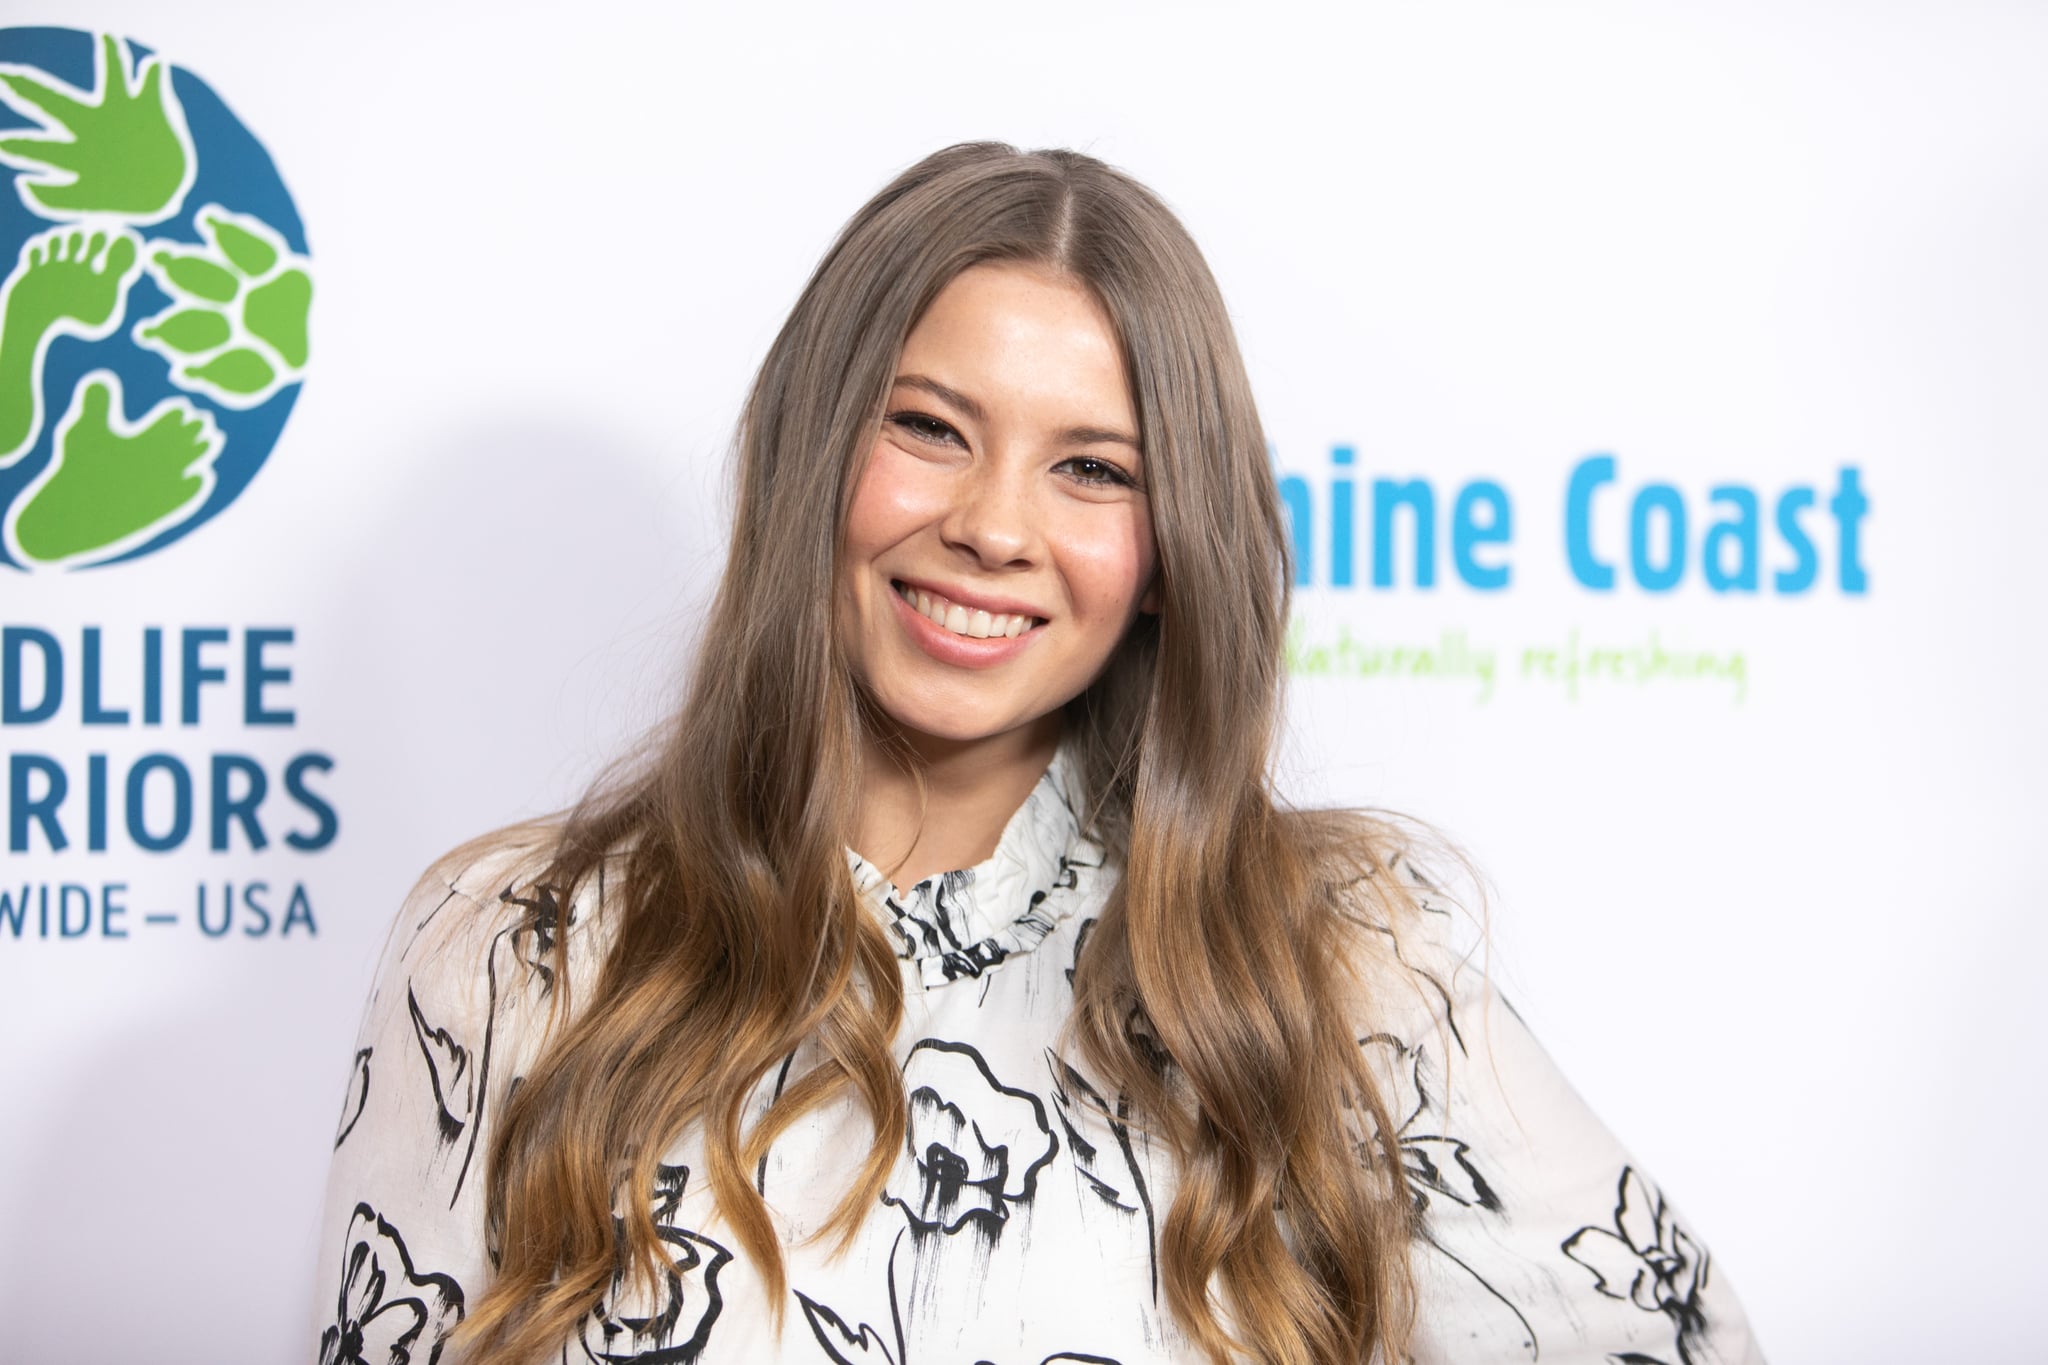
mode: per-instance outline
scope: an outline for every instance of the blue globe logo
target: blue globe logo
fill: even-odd
[[[60,570],[121,563],[155,552],[214,518],[240,495],[273,450],[297,397],[306,366],[313,274],[303,224],[269,154],[204,82],[143,46],[111,34],[19,27],[0,32],[0,235],[0,548],[0,562],[19,570]]]

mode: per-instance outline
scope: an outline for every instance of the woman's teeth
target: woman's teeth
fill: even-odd
[[[983,610],[971,609],[902,584],[895,584],[898,593],[921,615],[953,633],[973,638],[1015,638],[1037,623],[1038,618],[1020,614],[992,614]]]

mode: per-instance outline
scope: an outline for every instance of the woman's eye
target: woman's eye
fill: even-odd
[[[956,434],[948,424],[926,414],[913,411],[892,413],[888,419],[890,423],[922,440],[942,443],[950,439],[957,439]]]
[[[1064,466],[1077,481],[1086,484],[1121,487],[1136,487],[1136,481],[1123,469],[1107,460],[1091,457],[1076,457],[1064,462]]]

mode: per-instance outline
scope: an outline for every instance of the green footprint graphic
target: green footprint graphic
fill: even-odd
[[[207,204],[195,217],[212,250],[158,245],[146,268],[174,301],[168,309],[135,325],[134,340],[170,360],[175,383],[232,407],[245,409],[260,405],[301,374],[309,354],[307,323],[313,289],[305,258],[290,254],[279,235],[258,219]]]
[[[57,429],[56,449],[50,465],[24,490],[7,539],[21,561],[48,565],[106,557],[139,543],[201,506],[214,485],[213,462],[225,441],[210,415],[186,399],[166,399],[133,424],[121,417],[122,389],[117,375],[100,369],[82,379]]]
[[[109,335],[118,324],[126,292],[138,274],[138,247],[131,235],[117,230],[112,234],[80,228],[48,230],[27,240],[16,266],[0,289],[0,469],[17,462],[34,444],[43,422],[41,382],[48,346],[60,334],[96,339]]]
[[[23,170],[18,187],[32,210],[45,217],[71,217],[102,212],[140,223],[160,221],[177,213],[197,169],[191,138],[162,56],[151,56],[135,67],[132,51],[113,34],[102,34],[96,48],[94,90],[85,92],[27,66],[0,65],[0,101],[41,125],[34,133],[0,139],[0,162]]]

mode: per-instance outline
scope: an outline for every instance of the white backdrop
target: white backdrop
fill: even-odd
[[[666,705],[719,550],[721,458],[748,374],[837,224],[900,166],[964,137],[1083,148],[1136,172],[1184,214],[1232,302],[1276,454],[1314,506],[1313,581],[1300,596],[1288,781],[1299,795],[1410,810],[1456,836],[1492,875],[1497,972],[1567,1072],[1689,1213],[1777,1361],[2033,1360],[2034,1237],[2048,1206],[2025,1152],[2047,1113],[2031,980],[2042,948],[2045,721],[2037,526],[2048,490],[2048,13],[2026,5],[837,5],[322,6],[99,0],[10,10],[0,23],[93,27],[132,37],[205,80],[271,152],[303,218],[317,281],[303,391],[268,465],[219,518],[145,559],[63,574],[0,569],[0,618],[79,646],[84,626],[103,630],[110,692],[135,692],[143,628],[227,627],[229,676],[191,728],[89,731],[76,711],[0,733],[10,754],[253,753],[271,766],[319,750],[339,834],[325,849],[8,847],[0,883],[128,885],[130,937],[0,935],[0,1360],[284,1361],[312,1357],[319,1192],[374,950],[411,878],[460,838],[564,803]],[[140,912],[252,879],[304,889],[317,932],[142,931]],[[1372,481],[1427,479],[1436,498],[1435,586],[1418,588],[1404,538],[1391,587],[1373,586]],[[1754,488],[1763,504],[1760,591],[1712,591],[1698,545],[1720,485]],[[1639,587],[1628,562],[1630,500],[1660,482],[1687,508],[1692,556],[1673,591]],[[1450,503],[1475,478],[1499,484],[1513,532],[1475,560],[1511,568],[1505,588],[1471,588],[1454,568]],[[243,630],[287,627],[289,729],[252,730],[238,707]],[[1613,591],[1585,587],[1566,558],[1567,481],[1599,452],[1618,474],[1592,501],[1592,550],[1620,567]],[[1780,593],[1776,501],[1811,485],[1815,581]],[[1333,479],[1356,483],[1356,586],[1331,582]],[[1848,591],[1830,500],[1848,468],[1866,499]]]

